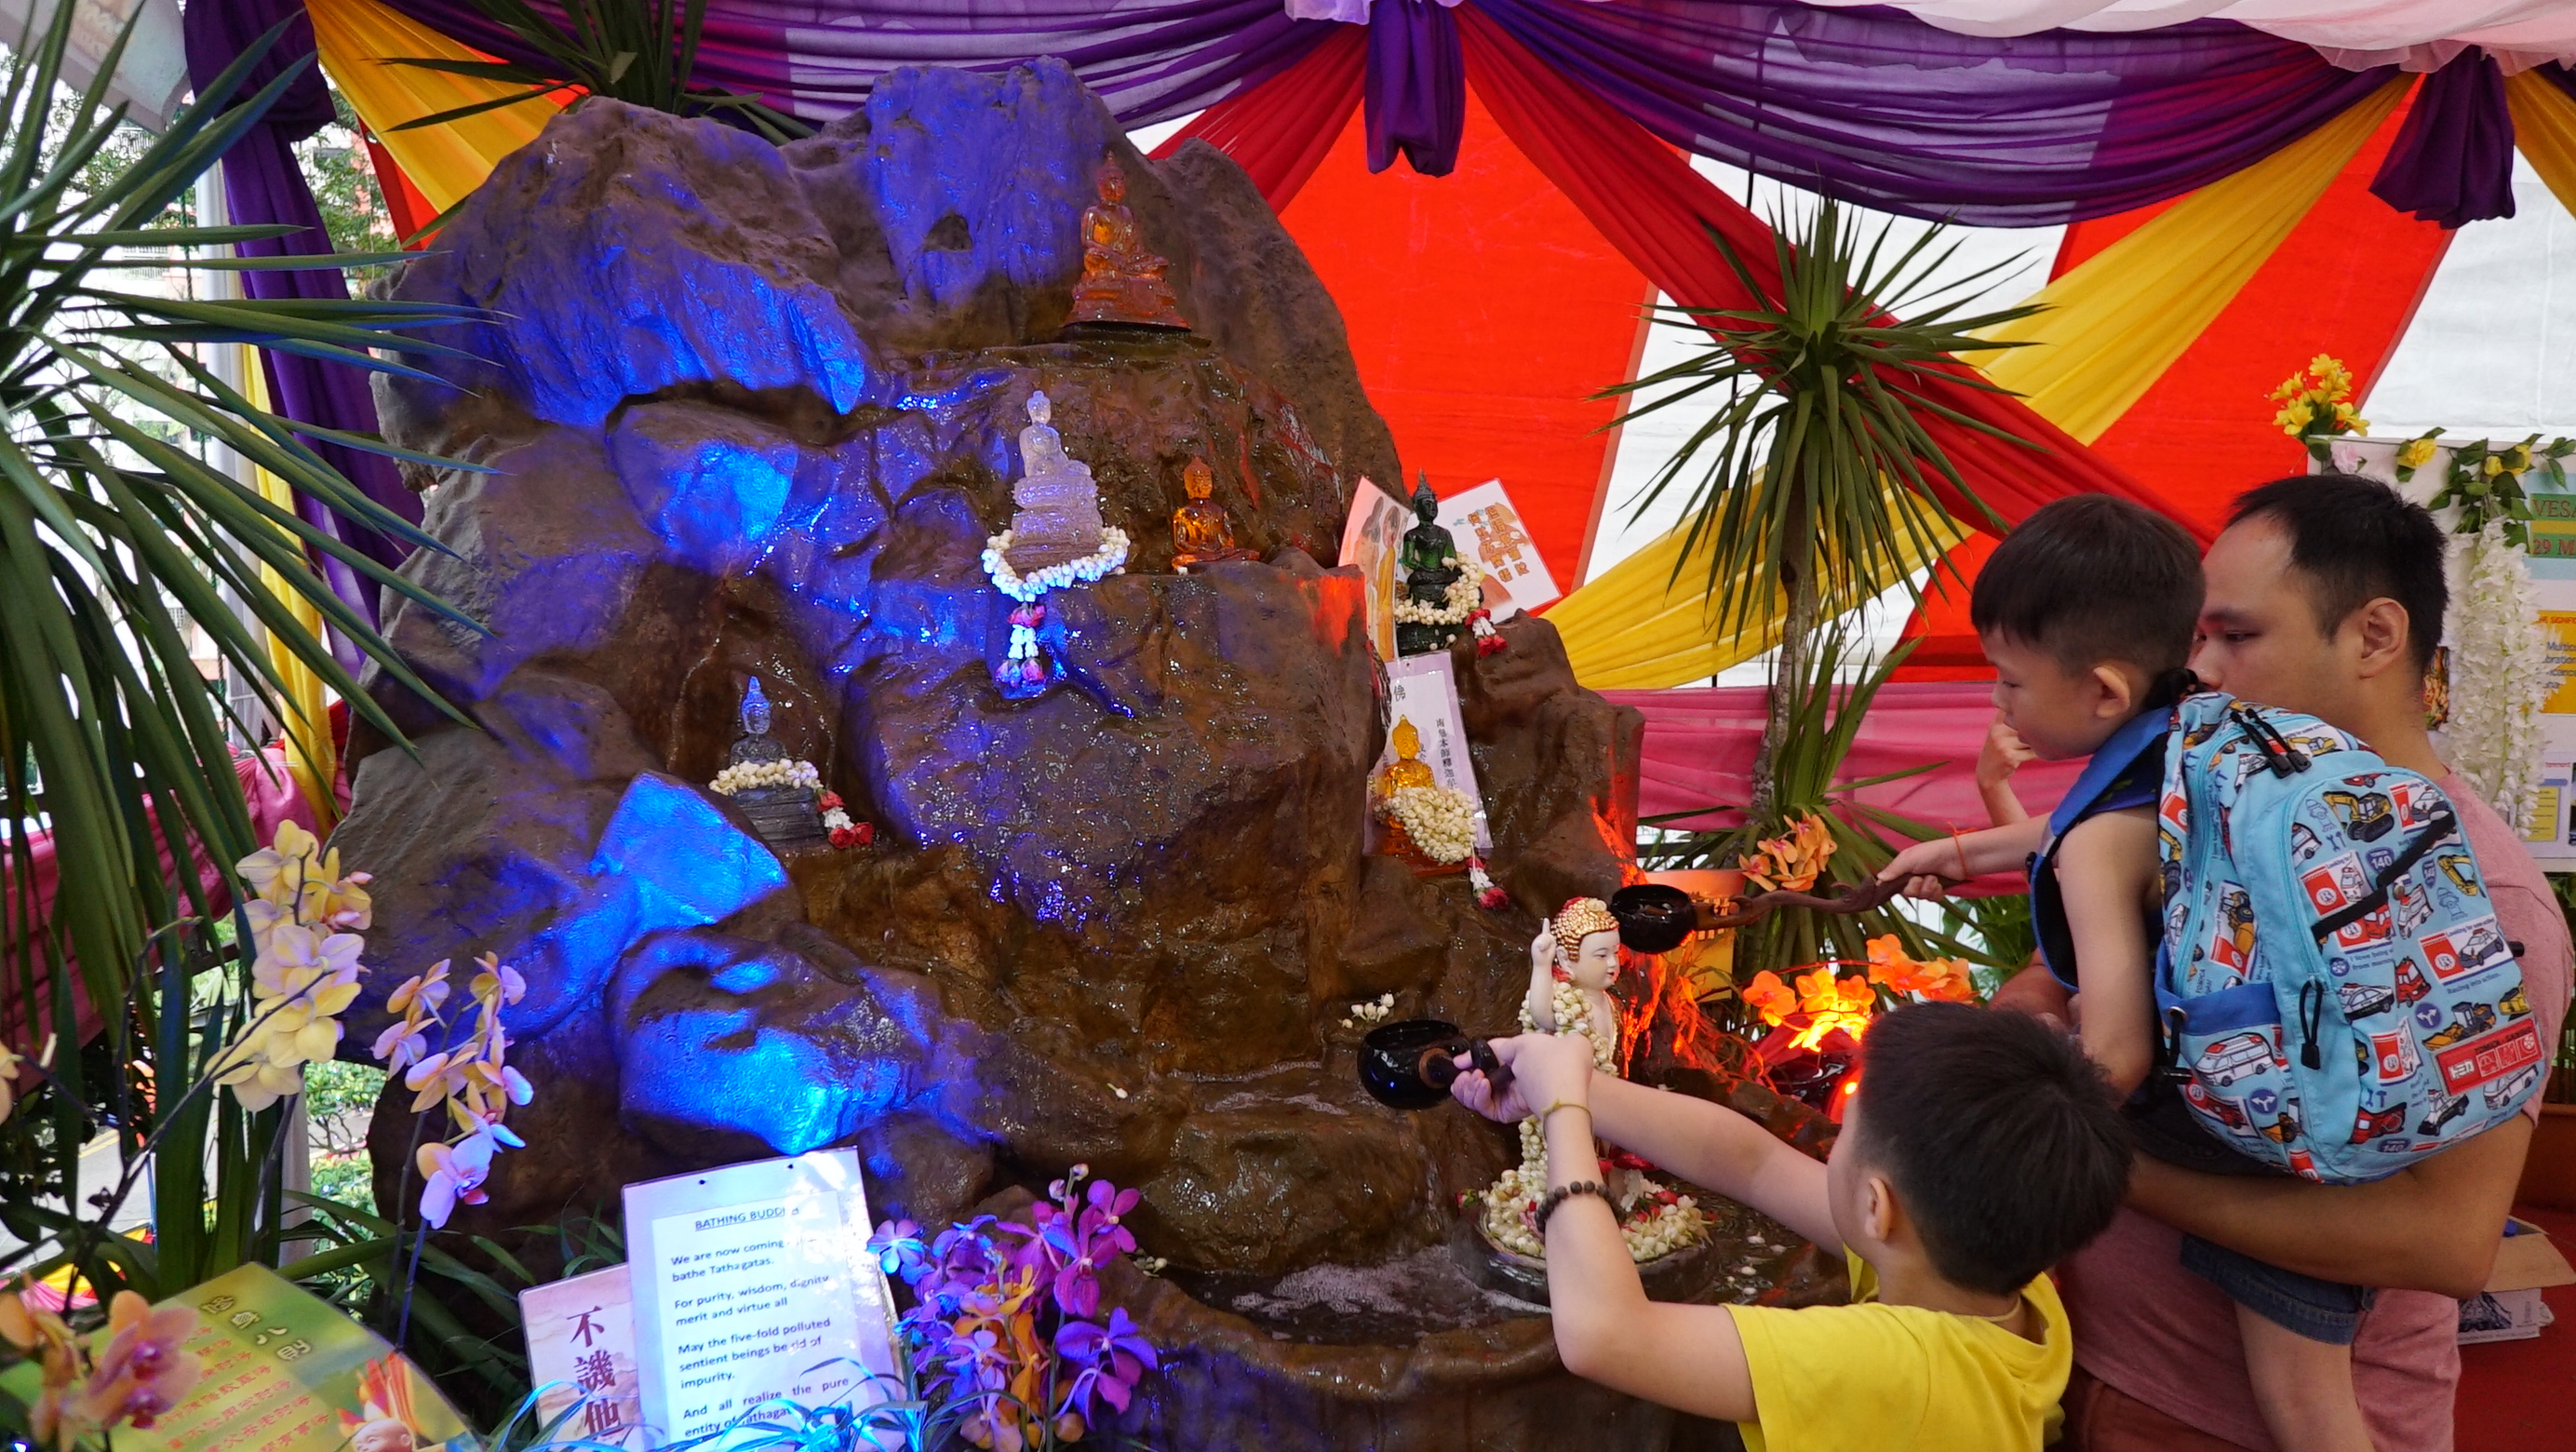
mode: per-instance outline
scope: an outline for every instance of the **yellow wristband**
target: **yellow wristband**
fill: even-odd
[[[1549,1117],[1560,1110],[1573,1109],[1583,1111],[1589,1118],[1590,1112],[1588,1103],[1558,1100],[1552,1102],[1546,1109],[1540,1112],[1539,1117],[1544,1127]]]

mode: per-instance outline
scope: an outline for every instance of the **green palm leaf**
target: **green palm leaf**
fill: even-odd
[[[525,92],[486,99],[420,117],[391,128],[396,131],[434,127],[568,91],[608,97],[676,115],[712,117],[748,129],[776,144],[813,134],[810,125],[754,96],[695,84],[692,77],[704,23],[705,0],[563,0],[561,21],[523,0],[470,0],[474,7],[539,59],[534,63],[413,57],[391,59],[389,64],[529,87]]]
[[[112,286],[118,275],[170,263],[129,249],[177,248],[186,265],[230,271],[336,266],[345,258],[204,259],[191,252],[280,235],[278,227],[156,225],[284,91],[295,70],[232,102],[276,33],[254,46],[120,170],[103,180],[88,170],[124,117],[103,102],[122,36],[85,94],[65,110],[56,99],[74,6],[57,6],[42,35],[21,35],[0,108],[0,666],[0,1017],[37,1042],[59,1038],[49,1105],[52,1184],[61,1185],[88,1135],[112,1121],[136,1157],[148,1135],[161,1135],[159,1240],[148,1251],[94,1233],[70,1252],[92,1283],[182,1286],[276,1244],[277,1183],[261,1171],[280,1116],[182,1092],[233,1032],[236,996],[192,1006],[196,977],[223,962],[205,929],[210,907],[188,863],[192,845],[224,870],[257,847],[228,736],[242,726],[190,650],[194,625],[223,666],[293,732],[324,729],[290,713],[267,642],[302,662],[388,740],[404,740],[394,721],[259,578],[265,564],[393,680],[430,695],[365,617],[329,590],[306,554],[318,550],[426,609],[461,618],[417,586],[206,461],[199,446],[218,442],[351,521],[423,548],[437,545],[342,477],[291,424],[249,401],[206,366],[204,347],[250,344],[395,374],[411,370],[374,356],[387,334],[458,323],[462,312],[372,301],[186,301]],[[75,996],[104,1024],[117,1077],[83,1073]],[[133,1094],[120,1066],[142,1062],[168,1094],[157,1116]],[[342,431],[305,434],[422,463],[461,467]],[[49,907],[40,902],[36,844],[48,837],[59,891]],[[20,1218],[36,1196],[0,1191],[0,1216]],[[216,1142],[214,1183],[204,1177],[208,1138]]]

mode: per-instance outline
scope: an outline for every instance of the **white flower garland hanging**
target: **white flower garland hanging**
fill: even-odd
[[[1460,566],[1461,574],[1447,586],[1442,607],[1433,607],[1399,594],[1393,605],[1394,620],[1399,624],[1452,626],[1466,623],[1471,615],[1482,607],[1482,569],[1476,562],[1453,559],[1449,562]]]
[[[781,759],[772,761],[734,763],[724,768],[709,784],[709,789],[721,795],[732,796],[748,790],[798,788],[820,789],[819,771],[812,763],[802,760]]]
[[[1434,862],[1448,864],[1466,860],[1474,850],[1476,803],[1463,791],[1435,784],[1400,788],[1389,794],[1382,810],[1402,828],[1414,846]]]
[[[1048,674],[1038,633],[1045,623],[1046,609],[1040,598],[1050,590],[1076,584],[1088,584],[1122,570],[1130,550],[1130,538],[1120,527],[1104,527],[1100,546],[1090,555],[1041,569],[1023,577],[1007,560],[1015,533],[1009,529],[989,538],[981,562],[997,590],[1018,604],[1009,616],[1010,636],[1005,662],[994,673],[1005,687],[1031,687],[1043,684]]]
[[[2536,624],[2538,605],[2519,546],[2507,539],[2507,522],[2495,518],[2475,533],[2455,536],[2448,560],[2451,592],[2449,716],[2443,727],[2445,754],[2464,780],[2518,832],[2526,831],[2537,800],[2537,769],[2544,746],[2542,708],[2554,684],[2547,646]]]
[[[1078,583],[1088,584],[1121,570],[1130,550],[1130,538],[1121,528],[1110,526],[1102,529],[1101,544],[1091,555],[1041,569],[1024,577],[1010,565],[1007,555],[1015,536],[1009,528],[988,539],[981,562],[996,588],[1007,597],[1025,604],[1033,602],[1048,590]]]

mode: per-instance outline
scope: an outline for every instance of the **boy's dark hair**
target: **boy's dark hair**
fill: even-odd
[[[2102,1073],[2071,1038],[2028,1014],[1930,1002],[1898,1009],[1873,1024],[1864,1040],[1859,1097],[1862,1156],[1887,1176],[1940,1275],[1958,1286],[1999,1295],[2017,1292],[2048,1267],[2082,1246],[2108,1225],[2126,1190],[2131,1149],[2128,1133]]]
[[[2328,473],[2288,477],[2263,484],[2239,496],[2228,520],[2230,527],[2256,518],[2272,521],[2287,539],[2292,565],[2302,576],[2322,634],[2331,637],[2351,614],[2375,598],[2388,597],[2405,609],[2410,624],[2408,641],[2418,674],[2429,670],[2441,641],[2448,597],[2445,573],[2446,536],[2429,511],[2379,481],[2353,475]]]
[[[2043,650],[2069,672],[2084,672],[2106,661],[2127,662],[2154,678],[2187,663],[2204,592],[2198,548],[2182,527],[2140,505],[2108,495],[2084,494],[2053,501],[2030,515],[2004,539],[1980,571],[1973,586],[1970,612],[1973,629]]]

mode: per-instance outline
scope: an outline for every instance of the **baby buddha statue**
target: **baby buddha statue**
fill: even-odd
[[[1185,467],[1183,482],[1188,501],[1174,511],[1171,522],[1175,569],[1185,573],[1193,566],[1225,561],[1258,559],[1254,551],[1237,547],[1225,509],[1212,500],[1213,482],[1211,468],[1201,458],[1193,457]]]
[[[1463,574],[1453,534],[1437,523],[1439,503],[1424,473],[1411,500],[1418,523],[1401,537],[1397,561],[1404,575],[1405,598],[1413,607],[1436,611],[1447,610],[1449,589]],[[1466,629],[1463,623],[1439,624],[1399,620],[1396,631],[1399,656],[1421,655],[1445,649]]]
[[[1603,1071],[1616,1073],[1622,1061],[1622,1017],[1609,991],[1621,972],[1618,924],[1605,901],[1589,897],[1569,899],[1554,918],[1545,923],[1531,947],[1531,983],[1523,1005],[1524,1018],[1535,1030],[1550,1033],[1583,1031],[1593,1042],[1595,1062]]]
[[[1167,280],[1168,261],[1144,247],[1134,215],[1124,203],[1127,180],[1115,157],[1104,160],[1095,178],[1099,201],[1084,210],[1079,231],[1083,242],[1083,269],[1074,291],[1073,322],[1187,330],[1189,325],[1177,311],[1177,296]]]

